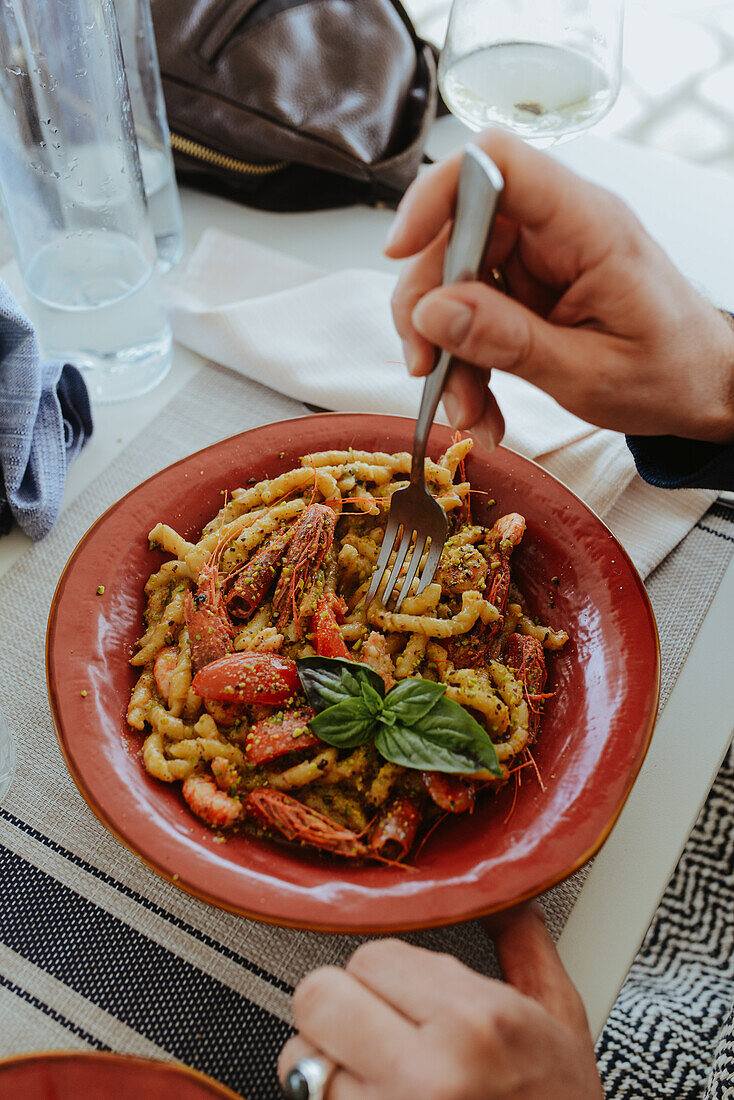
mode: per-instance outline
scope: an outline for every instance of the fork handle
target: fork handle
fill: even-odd
[[[504,183],[502,176],[495,164],[478,146],[469,143],[465,150],[459,174],[455,218],[443,265],[443,285],[474,280],[479,275],[494,222],[497,205]],[[425,382],[415,431],[411,471],[411,482],[420,482],[424,476],[424,464],[429,434],[452,362],[451,354],[442,349],[437,355],[436,363]]]

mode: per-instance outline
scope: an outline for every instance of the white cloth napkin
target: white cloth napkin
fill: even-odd
[[[168,290],[175,339],[199,354],[291,397],[337,411],[385,412],[416,416],[423,381],[411,379],[403,366],[401,345],[392,324],[389,301],[395,278],[381,272],[363,269],[330,272],[211,228],[204,233],[177,284]],[[622,434],[597,429],[561,408],[553,399],[516,377],[495,372],[492,384],[507,423],[505,444],[538,462],[577,493],[615,532],[644,578],[673,548],[704,513],[717,494],[706,490],[661,490],[646,485],[637,474]]]

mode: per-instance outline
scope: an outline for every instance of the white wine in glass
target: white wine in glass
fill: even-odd
[[[454,0],[439,66],[439,83],[444,100],[452,113],[474,131],[498,124],[537,144],[550,145],[596,123],[611,108],[618,94],[621,76],[622,6],[618,0],[545,0],[541,5],[522,0]]]

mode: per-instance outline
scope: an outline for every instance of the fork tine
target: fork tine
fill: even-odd
[[[409,527],[404,525],[400,543],[394,565],[382,596],[382,603],[386,607],[391,596],[406,557],[411,546],[414,532]]]
[[[386,528],[379,556],[374,569],[371,582],[366,596],[365,607],[369,607],[376,596],[400,530],[400,525],[395,519],[391,517]]]
[[[408,593],[411,585],[419,567],[422,555],[424,551],[427,541],[427,537],[416,531],[416,540],[415,545],[406,576],[399,594],[395,607],[395,612],[398,612],[403,600]]]
[[[432,539],[430,548],[417,590],[415,596],[420,595],[433,580],[440,560],[444,544],[442,540]]]

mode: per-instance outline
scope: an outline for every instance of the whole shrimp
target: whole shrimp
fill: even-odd
[[[369,848],[374,858],[379,858],[392,862],[398,862],[405,858],[413,844],[422,816],[414,801],[406,796],[398,795],[384,808],[373,825],[370,835]]]
[[[236,575],[227,598],[233,614],[238,618],[249,619],[274,587],[272,606],[277,618],[278,629],[282,629],[291,619],[298,624],[301,607],[315,582],[318,571],[333,543],[337,516],[333,509],[325,504],[310,504],[292,525],[275,532],[262,548]]]
[[[247,621],[262,604],[267,594],[274,585],[285,552],[294,534],[294,526],[286,526],[275,532],[241,570],[237,572],[227,597],[227,604],[235,618]]]
[[[203,667],[233,651],[234,629],[227,613],[219,581],[219,562],[224,544],[220,544],[212,553],[211,557],[199,574],[196,592],[187,592],[184,609],[190,644],[192,671],[194,675]]]
[[[507,664],[513,671],[518,681],[522,684],[524,697],[528,705],[530,730],[533,737],[537,734],[541,715],[541,704],[545,696],[544,691],[547,675],[543,646],[536,638],[517,634],[510,634],[507,645]]]
[[[521,542],[526,526],[524,517],[518,513],[509,513],[497,519],[486,539],[488,554],[489,579],[485,589],[485,597],[500,613],[500,617],[493,623],[483,626],[476,636],[471,638],[459,637],[450,641],[447,647],[449,658],[457,668],[473,667],[486,663],[488,651],[495,637],[501,629],[511,581],[510,559],[513,549]]]
[[[337,517],[333,509],[324,504],[312,504],[302,512],[293,528],[293,535],[283,560],[282,568],[275,589],[272,602],[274,612],[278,614],[278,628],[284,626],[291,617],[297,623],[299,616],[299,607],[315,582],[316,575],[333,543]]]
[[[355,858],[369,854],[367,847],[356,833],[337,824],[324,815],[308,807],[286,793],[266,788],[250,791],[245,801],[245,812],[261,824],[278,831],[290,841],[298,842],[349,858]]]

